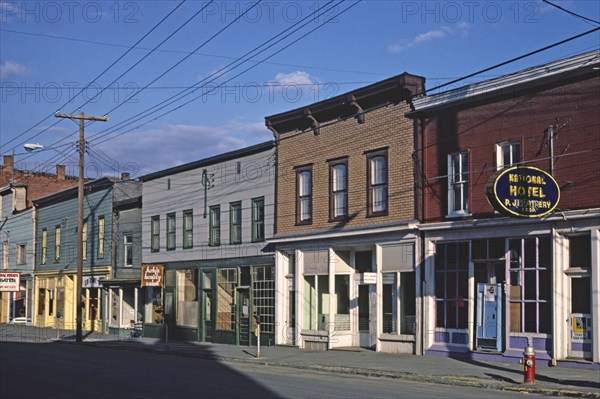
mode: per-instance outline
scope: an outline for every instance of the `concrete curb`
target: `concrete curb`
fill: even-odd
[[[200,353],[192,351],[187,352],[171,350],[164,344],[150,347],[141,345],[137,346],[129,345],[129,342],[110,344],[100,341],[84,342],[84,344],[98,347],[139,351],[213,360],[224,362],[258,365],[269,367],[278,367],[309,371],[347,375],[356,375],[379,378],[401,379],[410,381],[455,386],[463,386],[514,392],[579,398],[600,399],[600,393],[586,392],[569,389],[547,388],[535,384],[528,385],[499,381],[490,378],[486,379],[474,376],[441,375],[436,376],[396,371],[341,366],[313,365],[298,364],[268,360],[268,358],[242,358]],[[73,342],[55,341],[60,343],[73,344]]]

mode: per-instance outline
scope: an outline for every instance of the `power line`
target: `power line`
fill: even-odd
[[[593,23],[600,26],[600,22],[590,18],[581,15],[564,8],[547,0],[541,0],[545,3],[549,5],[567,13],[580,19],[584,20],[584,21]]]
[[[154,118],[126,131],[119,133],[120,136],[147,124],[175,111],[208,94],[220,88],[225,84],[260,65],[262,62],[271,58],[288,48],[323,26],[340,15],[348,11],[363,0],[357,0],[357,1],[316,27],[294,40],[257,63],[249,67],[217,86],[212,88],[207,92],[195,97],[188,101],[169,110]],[[100,142],[101,143],[105,142],[115,137],[107,138]],[[268,49],[278,43],[277,42],[266,48]],[[261,52],[265,51],[266,49],[262,49]],[[171,101],[167,106],[173,103]],[[336,5],[344,1],[342,0]],[[165,106],[160,108],[167,108]],[[128,124],[134,123],[132,121]]]
[[[156,29],[187,0],[182,0],[176,7],[156,24],[132,46],[114,61],[75,95],[65,102],[59,109],[64,107],[76,98],[88,88],[91,84],[102,76],[122,59],[142,41]],[[30,128],[16,136],[4,144],[5,146],[22,136],[55,115],[52,113],[43,119]],[[60,120],[49,127],[43,130],[29,139],[39,136],[43,132],[56,125],[60,122]]]

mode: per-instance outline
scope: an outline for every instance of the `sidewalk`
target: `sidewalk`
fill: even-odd
[[[158,339],[144,338],[117,339],[115,336],[92,333],[85,335],[84,344],[117,349],[150,351],[158,355],[165,354],[193,357],[211,358],[216,361],[241,363],[293,368],[306,370],[402,379],[421,382],[427,382],[457,386],[472,386],[511,391],[528,392],[558,396],[593,398],[600,398],[600,372],[596,370],[562,367],[536,366],[536,382],[532,384],[523,384],[523,366],[509,363],[440,357],[387,354],[355,348],[343,350],[319,351],[306,351],[291,347],[261,347],[261,357],[256,359],[256,347],[177,341],[166,344]],[[56,330],[35,329],[31,327],[7,329],[0,328],[0,341],[28,340],[35,342],[74,342],[73,331],[62,331],[58,340]]]

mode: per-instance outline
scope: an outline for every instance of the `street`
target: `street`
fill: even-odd
[[[403,381],[399,379],[373,378],[304,371],[288,368],[264,366],[254,367],[249,363],[221,362],[215,359],[178,356],[165,353],[150,353],[142,351],[102,348],[86,345],[0,342],[0,397],[7,398],[170,398],[388,398],[514,398],[519,393]],[[528,394],[528,398],[539,398],[544,396]]]

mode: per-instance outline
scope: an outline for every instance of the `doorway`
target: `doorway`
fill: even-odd
[[[357,326],[359,346],[365,348],[374,348],[376,343],[376,336],[374,315],[376,310],[375,293],[374,289],[375,285],[367,284],[358,284],[358,324]]]
[[[250,305],[251,302],[249,286],[241,286],[237,288],[237,312],[238,322],[237,324],[239,327],[237,331],[237,344],[248,346],[250,345],[251,331],[250,316],[251,312]]]
[[[569,336],[568,357],[588,360],[592,360],[592,326],[591,303],[591,280],[589,275],[578,275],[570,277],[571,295],[570,314],[568,319],[569,325]]]
[[[498,261],[474,262],[475,291],[476,289],[475,304],[476,313],[475,338],[475,350],[502,352],[504,314],[503,309],[503,289],[506,278],[506,268],[504,260],[496,260]]]

